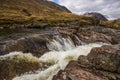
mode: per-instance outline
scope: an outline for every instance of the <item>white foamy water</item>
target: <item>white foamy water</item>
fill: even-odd
[[[24,74],[20,76],[16,76],[13,80],[52,80],[53,76],[56,74],[58,74],[56,73],[60,70],[66,69],[65,68],[70,61],[73,60],[77,60],[80,55],[86,55],[84,56],[88,55],[88,54],[94,46],[95,47],[101,47],[103,45],[107,45],[104,43],[93,43],[79,46],[75,47],[74,44],[70,38],[64,39],[66,38],[61,38],[63,39],[55,40],[54,40],[47,44],[47,46],[51,51],[46,53],[42,56],[39,59],[40,62],[49,63],[53,64],[53,65],[42,71],[37,71],[37,73],[28,74]],[[11,54],[7,55],[7,56],[11,56],[9,55]],[[12,55],[14,55],[13,52]]]
[[[58,37],[57,35],[56,40],[54,40],[48,43],[47,46],[49,50],[56,51],[64,51],[73,50],[71,49],[75,48],[75,46],[73,42],[70,37],[66,38],[59,38],[59,35]]]

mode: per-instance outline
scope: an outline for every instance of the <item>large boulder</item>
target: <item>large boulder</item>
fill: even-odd
[[[97,69],[103,70],[111,72],[120,73],[120,44],[117,45],[103,46],[100,48],[93,48],[88,56],[88,59],[89,61],[92,65],[91,66],[96,68]]]
[[[71,61],[67,66],[65,70],[58,71],[60,72],[52,78],[54,79],[52,80],[106,80],[108,79],[101,78],[101,77],[94,74],[93,73],[86,70],[85,70],[79,66],[78,62],[74,61]]]
[[[120,44],[116,45],[108,45],[97,48],[92,49],[92,50],[89,54],[88,56],[80,56],[78,60],[79,61],[71,61],[64,70],[59,71],[59,73],[53,77],[53,80],[120,80]]]

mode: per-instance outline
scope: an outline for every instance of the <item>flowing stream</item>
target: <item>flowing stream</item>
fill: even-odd
[[[96,43],[86,44],[78,46],[75,46],[71,39],[69,38],[58,38],[52,41],[47,44],[48,49],[52,51],[46,53],[42,56],[39,59],[40,62],[42,62],[54,64],[50,66],[46,69],[42,71],[40,70],[36,71],[36,73],[30,73],[24,74],[20,76],[16,76],[16,77],[12,79],[14,80],[52,80],[53,76],[58,73],[58,71],[65,69],[65,68],[70,61],[73,60],[77,60],[80,55],[86,55],[84,56],[88,55],[88,54],[94,46],[95,47],[101,47],[103,45],[107,45],[104,43]]]

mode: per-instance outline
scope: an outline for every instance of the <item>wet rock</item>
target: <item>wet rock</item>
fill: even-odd
[[[120,30],[118,30],[107,28],[96,26],[97,27],[93,26],[87,26],[89,27],[79,28],[79,29],[76,34],[79,38],[80,40],[86,43],[97,42],[103,42],[107,43],[116,44],[120,43],[120,38],[119,33],[120,35],[119,31]]]
[[[82,42],[77,35],[75,35],[71,36],[71,38],[72,40],[76,46],[81,45],[82,45]]]
[[[74,44],[77,46],[82,44],[82,42],[79,37],[75,34],[74,33],[76,32],[75,28],[70,27],[72,28],[67,27],[61,28],[63,27],[59,27],[57,28],[56,28],[60,34],[61,36],[66,38],[70,37]]]
[[[30,54],[21,54],[23,53],[16,54],[18,53],[14,54],[11,53],[11,56],[10,54],[5,56],[0,57],[0,80],[12,80],[13,77],[23,74],[23,73],[31,71],[34,72],[34,71],[39,69],[41,65],[39,62],[38,58],[34,57]]]
[[[116,44],[118,45],[108,45],[97,48],[92,49],[92,50],[89,54],[88,56],[80,56],[78,60],[79,61],[71,61],[64,70],[59,71],[59,73],[58,74],[54,76],[53,80],[120,80],[120,44]]]
[[[92,65],[91,66],[96,68],[97,69],[103,70],[111,72],[120,73],[120,44],[117,45],[103,46],[100,48],[96,48],[92,49],[89,55],[88,54],[88,59],[91,64],[92,62]]]
[[[77,34],[79,38],[83,41],[87,43],[96,42],[100,42],[111,43],[112,41],[112,37],[104,34],[102,33],[100,33],[88,30],[83,30],[78,33]]]
[[[75,61],[71,61],[64,71],[60,71],[56,76],[54,76],[53,80],[109,80],[105,78],[103,78],[92,73],[87,71],[88,70],[85,70],[78,66],[80,65]]]
[[[103,42],[107,43],[116,44],[120,43],[120,35],[119,37],[120,31],[115,29],[107,28],[100,26],[86,26],[82,27],[80,26],[78,27],[63,27],[65,28],[61,27],[56,27],[55,29],[64,37],[69,37],[67,36],[71,37],[71,38],[75,44],[76,45],[80,45],[82,41],[83,42],[88,43],[99,42]]]
[[[46,48],[47,39],[43,36],[35,36],[33,37],[24,37],[16,40],[12,40],[7,42],[3,45],[1,45],[1,55],[3,53],[4,54],[8,54],[9,52],[20,51],[27,53],[29,53],[29,52],[34,54],[32,55],[38,56],[38,57],[42,55],[44,53],[48,51],[47,46]]]
[[[10,53],[8,52],[21,51],[25,53],[29,53],[29,52],[38,57],[39,57],[44,54],[44,53],[49,51],[47,47],[46,46],[47,43],[53,39],[53,35],[54,36],[58,35],[57,31],[51,29],[47,30],[46,28],[46,30],[36,29],[20,29],[22,30],[14,29],[3,29],[5,30],[1,30],[0,41],[0,55],[4,55]]]

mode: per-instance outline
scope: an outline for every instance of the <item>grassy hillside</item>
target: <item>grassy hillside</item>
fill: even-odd
[[[120,29],[120,19],[116,19],[118,20],[105,21],[102,22],[101,25],[104,26],[117,29]]]
[[[52,2],[44,0],[0,0],[0,24],[7,23],[24,23],[28,22],[43,21],[55,22],[64,21],[77,21],[91,23],[91,19],[90,17],[86,17],[80,16],[73,14],[67,9],[64,7]],[[87,20],[90,22],[85,21]]]

